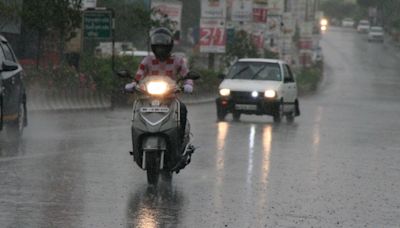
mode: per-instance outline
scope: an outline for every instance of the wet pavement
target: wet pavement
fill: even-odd
[[[127,152],[130,147],[129,119],[130,111],[126,110],[53,113],[33,113],[30,117],[30,125],[26,130],[22,141],[18,145],[1,139],[0,158],[0,227],[355,227],[400,227],[400,122],[398,118],[400,114],[400,60],[396,51],[387,44],[367,43],[364,36],[349,30],[333,29],[325,35],[322,43],[326,65],[326,75],[318,93],[301,98],[302,115],[292,123],[273,124],[271,117],[243,116],[241,122],[217,122],[214,104],[190,105],[189,110],[197,150],[190,165],[173,179],[172,185],[162,184],[157,189],[147,188],[146,174],[133,164],[132,159]]]

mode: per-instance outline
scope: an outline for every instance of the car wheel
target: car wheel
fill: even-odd
[[[26,110],[23,103],[20,103],[19,109],[18,111],[18,115],[16,120],[12,122],[7,124],[7,130],[6,128],[8,138],[11,140],[19,140],[22,136],[26,121]]]
[[[3,128],[3,98],[1,94],[0,97],[0,132]]]
[[[235,121],[239,121],[240,119],[241,113],[239,112],[233,112],[232,114],[234,122]]]
[[[286,119],[288,123],[293,123],[295,118],[294,114],[292,111],[290,114],[286,114]]]
[[[173,173],[169,171],[165,170],[162,170],[161,173],[161,177],[162,181],[169,183],[171,182],[173,177]]]
[[[299,102],[296,98],[295,105],[295,109],[294,116],[300,116],[301,112],[300,111],[300,107]]]
[[[224,121],[227,114],[227,111],[223,109],[223,108],[218,105],[217,106],[217,117],[218,121]]]
[[[283,116],[283,103],[282,101],[276,105],[276,107],[273,117],[273,121],[276,123],[280,123]]]

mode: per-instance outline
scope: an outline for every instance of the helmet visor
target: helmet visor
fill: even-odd
[[[155,35],[151,36],[151,44],[154,45],[170,45],[172,43],[172,39],[171,36],[170,36],[166,34],[153,34]]]

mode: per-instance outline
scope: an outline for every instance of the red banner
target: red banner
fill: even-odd
[[[266,23],[267,21],[267,17],[268,9],[266,8],[253,8],[253,22],[260,23]]]

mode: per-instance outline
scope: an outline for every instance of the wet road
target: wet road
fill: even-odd
[[[387,44],[368,43],[359,35],[350,30],[332,29],[325,36],[322,44],[326,63],[326,76],[317,94],[301,98],[302,116],[292,124],[274,125],[270,117],[245,116],[240,123],[227,122],[215,123],[215,105],[209,104],[189,106],[190,117],[198,148],[189,166],[174,178],[172,186],[162,185],[156,190],[147,188],[145,173],[135,166],[127,152],[130,146],[129,135],[129,110],[53,113],[36,113],[31,116],[30,125],[21,144],[15,145],[2,141],[0,152],[0,227],[354,227],[400,227],[400,124],[399,118],[400,76],[399,53]]]

